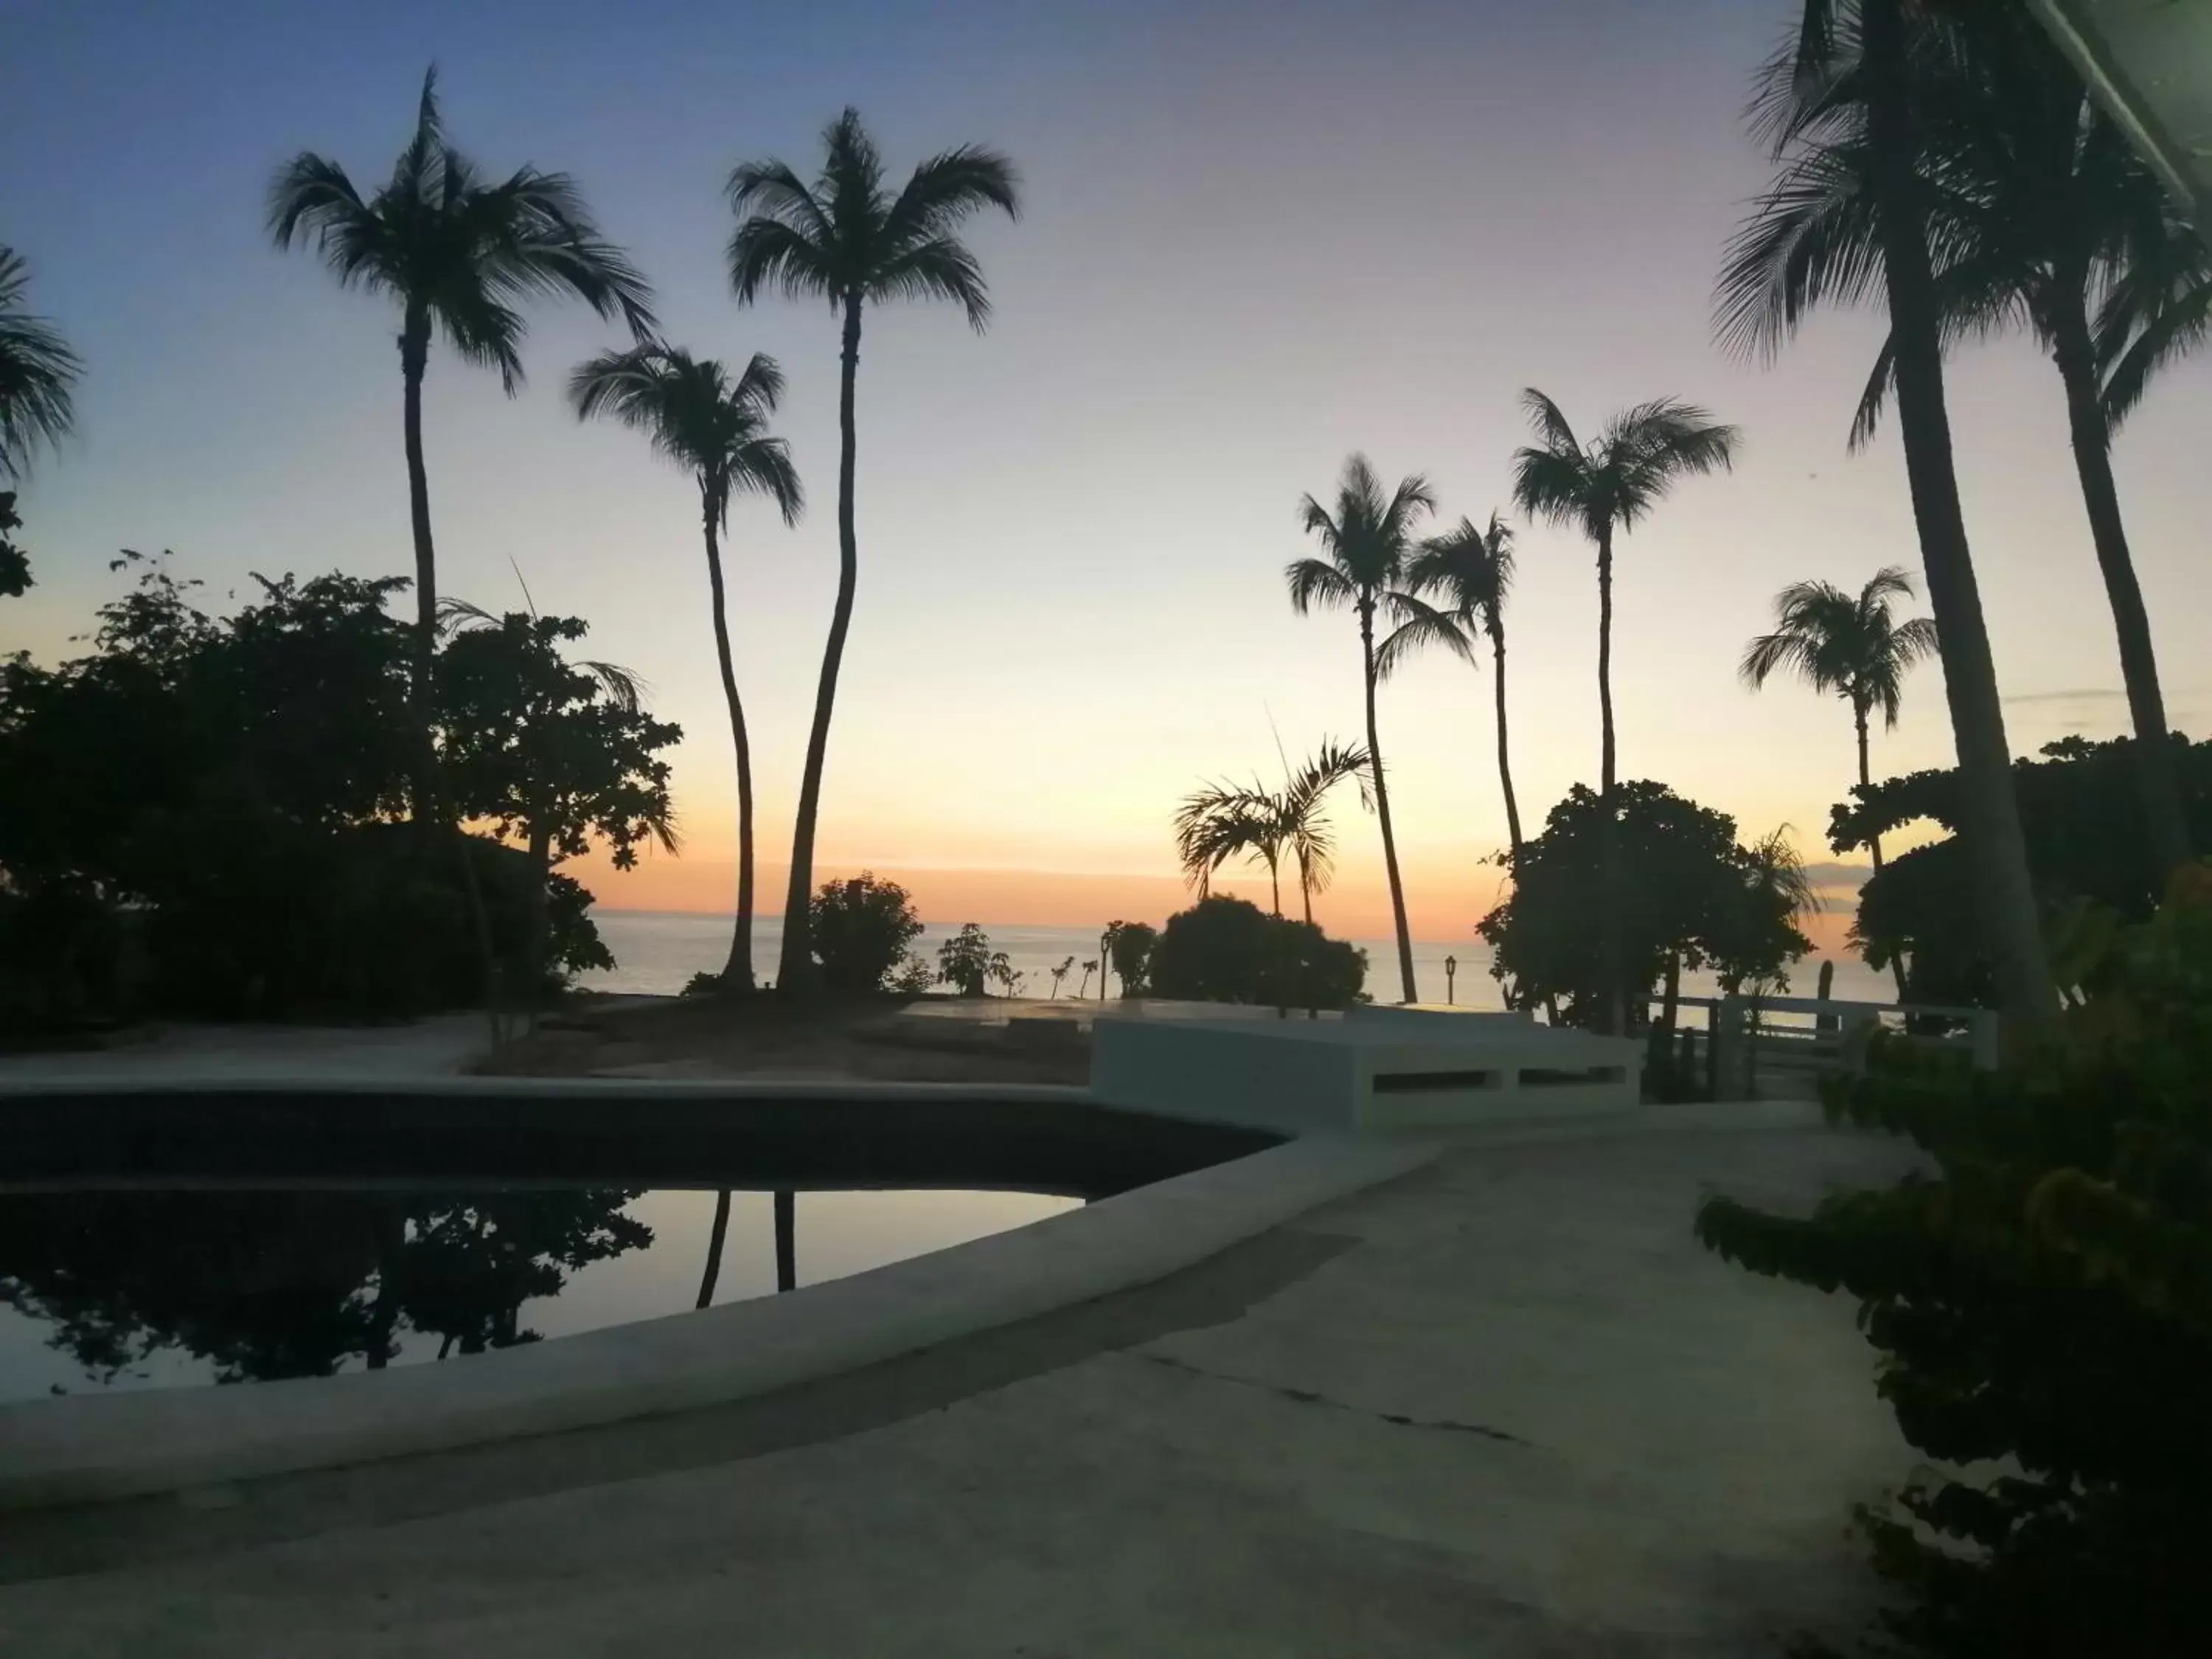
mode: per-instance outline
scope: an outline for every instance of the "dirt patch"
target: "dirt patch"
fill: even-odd
[[[1017,1083],[1081,1085],[1089,1079],[1089,1036],[1071,1025],[1063,1030],[904,1016],[899,1001],[795,1008],[772,997],[738,1003],[680,998],[618,1007],[580,1001],[550,1017],[536,1032],[503,1045],[471,1069],[489,1075],[575,1077],[586,1076]]]

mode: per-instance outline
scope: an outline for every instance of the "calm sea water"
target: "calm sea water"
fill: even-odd
[[[586,975],[582,982],[591,988],[635,994],[675,994],[696,971],[720,969],[729,950],[731,920],[724,915],[594,909],[592,917],[617,964],[614,970]],[[1014,969],[1026,975],[1023,995],[1053,995],[1050,970],[1072,956],[1076,961],[1059,994],[1075,994],[1082,984],[1082,963],[1099,957],[1099,933],[1090,929],[983,924],[994,949],[1006,951]],[[1451,998],[1462,1006],[1502,1008],[1498,983],[1489,975],[1491,952],[1478,938],[1462,942],[1415,940],[1413,949],[1417,988],[1424,1000],[1443,1001],[1447,993],[1446,957],[1456,958]],[[1890,981],[1851,956],[1838,957],[1834,994],[1840,999],[1887,1001],[1894,993]],[[1369,957],[1367,990],[1379,1000],[1396,1000],[1395,948],[1389,940],[1360,940]],[[756,919],[753,951],[756,975],[765,981],[774,977],[781,941],[781,917]],[[936,948],[958,927],[931,924],[913,948],[934,964]],[[1792,976],[1791,994],[1811,996],[1817,981],[1818,959],[1809,957]],[[1683,989],[1688,994],[1710,994],[1716,988],[1706,975],[1685,975]],[[1088,994],[1096,996],[1099,987],[1094,975]]]

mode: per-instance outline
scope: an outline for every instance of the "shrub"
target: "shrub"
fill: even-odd
[[[1012,972],[1004,952],[993,953],[986,933],[975,922],[965,923],[956,935],[940,944],[938,950],[939,970],[936,978],[952,986],[958,995],[979,997],[988,994],[988,984],[1002,969]]]
[[[1151,958],[1160,936],[1158,930],[1143,922],[1115,922],[1109,928],[1109,958],[1114,974],[1120,980],[1123,998],[1143,996],[1148,992]]]
[[[2212,1336],[2212,865],[2178,875],[2166,904],[2148,922],[2122,928],[2114,915],[2077,907],[2054,953],[2075,982],[2062,1025],[2001,1074],[1972,1075],[1949,1055],[1882,1042],[1867,1077],[1830,1085],[1831,1115],[1910,1136],[1936,1165],[1889,1188],[1832,1195],[1808,1220],[1775,1217],[1722,1198],[1704,1206],[1696,1225],[1706,1244],[1751,1269],[1856,1297],[1862,1328],[1883,1358],[1879,1385],[1908,1442],[1942,1464],[1858,1516],[1879,1572],[1903,1594],[1882,1622],[1891,1642],[1909,1653],[1954,1656],[2163,1656],[2212,1652],[2212,1415],[2204,1411]]]
[[[823,990],[833,995],[860,997],[883,993],[906,954],[907,947],[924,929],[906,888],[865,872],[856,878],[824,882],[813,900],[810,913],[811,942]]]
[[[1170,917],[1148,958],[1151,994],[1163,998],[1319,1008],[1343,1008],[1358,999],[1367,964],[1364,951],[1346,942],[1328,939],[1316,926],[1269,915],[1246,900],[1215,896]]]

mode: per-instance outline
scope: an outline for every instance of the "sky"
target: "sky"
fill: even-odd
[[[365,187],[388,172],[434,58],[453,139],[489,169],[564,169],[655,283],[666,337],[704,355],[773,354],[790,380],[779,417],[812,498],[798,529],[741,503],[730,534],[732,635],[755,752],[763,892],[775,904],[836,572],[836,330],[826,307],[729,295],[723,181],[738,160],[778,155],[811,175],[824,123],[857,105],[898,177],[925,155],[968,140],[995,143],[1022,172],[1024,214],[971,227],[996,309],[981,337],[944,305],[871,311],[859,378],[858,600],[832,732],[818,851],[821,872],[896,872],[931,920],[1093,925],[1111,914],[1158,920],[1177,902],[1169,818],[1201,780],[1280,775],[1278,752],[1360,735],[1358,643],[1348,615],[1293,616],[1280,573],[1306,552],[1296,508],[1361,450],[1388,478],[1425,471],[1449,522],[1504,507],[1523,386],[1544,388],[1585,432],[1627,404],[1676,394],[1743,428],[1734,474],[1687,483],[1618,549],[1613,677],[1623,776],[1658,778],[1759,835],[1787,823],[1813,861],[1854,764],[1846,708],[1787,684],[1749,694],[1735,667],[1784,583],[1918,562],[1894,434],[1850,457],[1843,440],[1880,331],[1871,316],[1823,316],[1771,367],[1731,360],[1712,343],[1709,297],[1723,243],[1765,176],[1739,119],[1750,75],[1786,25],[1790,0],[1552,0],[1552,3],[937,3],[317,4],[0,0],[0,236],[33,262],[33,296],[88,359],[76,439],[37,471],[21,502],[39,586],[0,613],[0,647],[58,658],[115,588],[114,551],[163,548],[219,602],[255,572],[410,569],[393,310],[267,243],[262,199],[275,165],[304,147],[337,159]],[[674,775],[686,850],[622,875],[592,860],[576,868],[608,907],[717,910],[731,904],[735,799],[691,486],[630,432],[579,425],[561,396],[568,369],[617,337],[576,305],[533,313],[521,394],[434,350],[424,417],[441,588],[476,602],[586,617],[592,651],[642,673],[656,714],[685,727]],[[2116,655],[2049,362],[2016,338],[1962,350],[1949,379],[1961,485],[2015,752],[2073,732],[2112,736],[2124,723]],[[1460,940],[1498,895],[1503,839],[1487,672],[1445,657],[1412,665],[1382,690],[1380,728],[1415,935]],[[2178,727],[2212,729],[2212,670],[2191,647],[2212,610],[2207,356],[2167,375],[2119,440],[2114,461]],[[1594,560],[1571,532],[1523,526],[1508,640],[1515,783],[1529,829],[1598,760]],[[1331,932],[1374,938],[1389,921],[1376,827],[1348,793],[1337,809],[1342,868],[1316,909]],[[1939,668],[1925,667],[1875,757],[1883,773],[1950,763]]]

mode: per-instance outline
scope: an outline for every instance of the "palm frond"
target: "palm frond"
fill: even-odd
[[[873,270],[866,287],[867,298],[878,301],[902,299],[945,299],[962,306],[972,329],[980,333],[987,329],[992,307],[981,265],[971,252],[955,237],[940,236],[919,244],[889,258]]]
[[[1397,623],[1376,650],[1375,667],[1378,680],[1387,679],[1401,664],[1425,647],[1438,647],[1471,665],[1478,660],[1465,616],[1442,611],[1407,592],[1394,591],[1383,596],[1386,606]]]
[[[30,273],[27,263],[11,248],[0,245],[0,478],[18,479],[27,471],[31,454],[37,447],[58,446],[75,428],[73,387],[83,371],[82,361],[50,319],[29,313],[23,305]]]
[[[1021,214],[1018,177],[1008,158],[987,146],[969,143],[929,158],[918,165],[884,217],[884,241],[889,247],[902,250],[942,238],[972,215],[994,206],[1017,221]]]
[[[726,256],[732,292],[740,304],[750,304],[763,289],[779,289],[789,298],[826,297],[834,306],[844,295],[830,249],[811,239],[800,228],[772,217],[757,216],[742,220],[730,236]]]
[[[1540,390],[1532,386],[1524,388],[1519,399],[1541,447],[1559,454],[1583,454],[1583,447],[1558,404]]]
[[[1291,561],[1285,568],[1285,574],[1291,605],[1296,614],[1304,616],[1316,607],[1350,606],[1358,604],[1360,592],[1349,577],[1335,565],[1310,557]]]
[[[1571,455],[1547,448],[1523,447],[1514,454],[1512,494],[1516,505],[1528,516],[1554,523],[1582,523],[1591,482],[1590,470],[1578,452]]]

